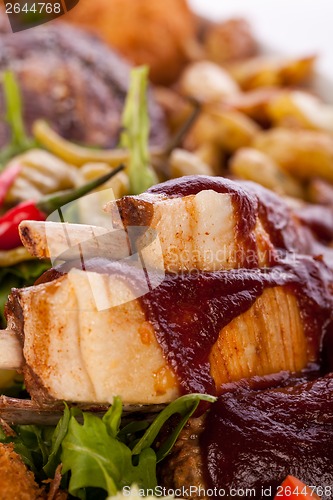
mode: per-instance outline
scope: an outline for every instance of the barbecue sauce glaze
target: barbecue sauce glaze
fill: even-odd
[[[233,389],[221,395],[207,415],[204,430],[200,437],[200,444],[204,467],[204,474],[207,487],[225,491],[224,498],[235,498],[234,491],[248,491],[246,498],[263,499],[273,499],[278,487],[288,474],[294,475],[308,485],[316,486],[322,500],[331,500],[333,492],[333,374],[310,382],[283,388],[263,390],[259,381],[257,387],[235,384]],[[215,498],[222,497],[220,492]],[[241,493],[236,498],[242,498]]]
[[[315,352],[319,352],[323,335],[332,318],[333,292],[333,274],[320,257],[311,255],[315,239],[309,227],[299,219],[295,220],[292,212],[283,200],[270,191],[250,182],[236,183],[224,178],[200,176],[192,176],[172,180],[149,189],[147,193],[171,197],[194,195],[206,189],[231,195],[238,219],[236,226],[236,236],[245,249],[257,250],[253,232],[258,216],[267,232],[276,250],[270,257],[270,266],[266,268],[253,268],[253,258],[240,269],[212,272],[195,272],[179,275],[168,275],[160,286],[140,299],[146,312],[147,318],[154,326],[158,340],[169,362],[178,376],[183,392],[206,392],[217,394],[209,369],[209,355],[221,329],[252,306],[255,301],[267,287],[280,286],[288,287],[297,296],[304,321],[308,341]]]

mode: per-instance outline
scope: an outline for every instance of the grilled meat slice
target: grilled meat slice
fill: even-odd
[[[20,32],[14,35],[4,33],[0,34],[0,71],[10,67],[16,72],[23,94],[24,118],[29,129],[36,118],[45,118],[63,136],[74,141],[104,147],[113,147],[118,141],[121,115],[129,81],[129,65],[119,56],[95,37],[69,25],[59,22],[46,27],[40,26],[31,30]],[[166,143],[167,135],[163,112],[149,95],[149,108],[152,127],[151,143],[160,145]],[[8,140],[8,131],[5,124],[0,125],[0,145],[4,145]],[[3,96],[1,92],[0,99],[0,113],[4,114]],[[1,10],[0,18],[5,15]]]
[[[180,394],[178,367],[181,363],[181,349],[185,347],[173,340],[173,347],[164,346],[168,333],[163,337],[156,322],[147,309],[151,304],[166,305],[171,316],[158,318],[162,322],[181,324],[185,320],[193,330],[190,348],[193,354],[198,343],[198,354],[203,355],[204,339],[201,346],[195,338],[196,331],[189,315],[199,318],[206,313],[206,307],[210,308],[212,317],[217,316],[220,304],[215,305],[219,290],[209,298],[202,294],[201,301],[194,299],[195,309],[188,301],[186,289],[179,281],[166,287],[166,292],[170,295],[172,286],[178,289],[182,285],[186,296],[168,307],[166,296],[161,301],[152,294],[135,299],[135,289],[120,276],[72,269],[69,273],[32,287],[13,291],[7,307],[8,326],[20,337],[23,347],[25,383],[33,398],[41,402],[53,399],[110,403],[115,395],[120,394],[125,404],[156,404],[172,400]],[[249,376],[273,373],[285,369],[297,371],[318,358],[319,345],[309,341],[296,297],[286,288],[277,286],[264,290],[251,306],[219,330],[217,318],[206,347],[210,373],[215,385],[211,392],[219,391],[222,384]],[[183,384],[189,383],[186,376],[203,383],[189,363]],[[238,293],[230,294],[230,300],[243,302],[244,289]],[[194,358],[192,363],[197,363],[200,371],[200,363]],[[211,284],[202,282],[204,289]],[[170,326],[170,340],[174,333]]]
[[[30,254],[41,259],[51,258],[54,259],[70,249],[79,245],[85,245],[84,256],[94,256],[98,252],[105,252],[107,256],[108,249],[103,245],[100,250],[101,238],[111,232],[106,228],[95,226],[91,226],[80,224],[68,224],[52,222],[47,223],[35,221],[25,221],[20,224],[20,237]],[[120,243],[125,243],[123,238]],[[119,254],[113,257],[118,258]],[[122,250],[123,255],[125,250]]]
[[[187,176],[160,184],[151,188],[144,194],[137,196],[127,196],[107,204],[106,210],[112,213],[117,225],[120,216],[123,227],[128,228],[139,226],[148,228],[156,231],[163,256],[165,270],[176,273],[181,270],[198,269],[210,271],[221,269],[264,267],[275,261],[278,250],[307,254],[323,253],[315,247],[315,236],[296,212],[291,209],[284,200],[270,191],[254,183],[246,182],[235,182],[218,177],[198,176]],[[137,241],[138,248],[146,246],[144,234]],[[153,254],[150,259],[155,263]]]
[[[202,191],[196,195],[173,199],[152,199],[148,201],[143,197],[138,197],[137,206],[131,207],[132,200],[136,203],[135,197],[126,197],[120,212],[123,216],[133,210],[133,216],[125,222],[125,234],[115,204],[111,207],[114,225],[119,228],[117,234],[102,228],[69,224],[64,225],[48,222],[24,221],[20,226],[21,239],[31,254],[39,258],[58,257],[69,248],[69,243],[73,247],[79,243],[84,244],[84,255],[92,255],[110,258],[119,258],[119,249],[115,254],[116,236],[121,242],[127,232],[134,254],[136,249],[144,252],[146,265],[169,272],[187,271],[195,269],[209,271],[241,267],[247,256],[255,262],[259,261],[261,266],[265,265],[274,248],[259,219],[249,235],[248,240],[254,239],[255,248],[251,241],[243,242],[245,238],[240,234],[237,238],[237,212],[232,202],[232,197],[227,194],[220,194],[209,191]],[[122,244],[128,252],[127,245]]]
[[[285,200],[266,189],[253,183],[240,182],[236,183],[223,178],[203,176],[188,176],[161,184],[138,196],[127,196],[107,204],[105,208],[111,215],[113,228],[119,231],[115,239],[115,234],[105,228],[27,221],[20,225],[21,239],[31,254],[39,258],[60,256],[69,246],[73,247],[79,243],[84,243],[84,253],[110,259],[121,258],[121,245],[132,250],[143,251],[146,265],[174,273],[193,270],[212,271],[224,269],[266,267],[279,260],[279,252],[316,255],[322,254],[328,262],[332,263],[332,251],[321,242],[329,243],[333,233],[333,213],[329,207],[305,204],[291,208]],[[128,239],[129,247],[123,242]]]
[[[14,291],[10,299],[8,310],[8,326],[21,335],[25,363],[24,370],[27,387],[33,398],[40,401],[54,399],[83,402],[112,402],[114,396],[121,394],[124,404],[145,403],[149,404],[170,401],[178,395],[177,383],[163,356],[154,334],[153,328],[145,319],[144,313],[130,288],[122,280],[101,274],[72,270],[66,275],[47,283],[24,289]],[[99,311],[98,306],[107,308]]]

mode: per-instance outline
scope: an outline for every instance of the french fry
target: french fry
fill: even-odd
[[[290,59],[280,59],[268,57],[261,57],[253,58],[227,66],[231,75],[238,83],[243,90],[253,89],[258,87],[273,86],[286,86],[299,84],[309,79],[312,74],[316,57],[314,56]]]
[[[253,143],[253,147],[265,153],[270,157],[287,172],[301,179],[309,180],[315,177],[319,177],[333,183],[333,136],[324,132],[305,130],[279,128],[261,132],[255,136]]]
[[[256,182],[267,188],[272,190],[280,194],[300,198],[304,197],[304,191],[299,182],[287,173],[281,170],[274,160],[264,153],[250,148],[242,148],[235,153],[230,162],[230,170],[233,175],[239,178]]]

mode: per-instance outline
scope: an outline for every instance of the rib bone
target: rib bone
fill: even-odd
[[[2,330],[0,333],[0,368],[4,370],[16,370],[22,367],[23,362],[22,347],[20,343],[18,338],[14,332],[10,330]]]

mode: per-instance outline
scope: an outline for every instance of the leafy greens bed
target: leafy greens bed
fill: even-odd
[[[57,467],[62,463],[62,485],[74,497],[88,500],[95,499],[98,492],[101,499],[109,495],[115,495],[125,487],[135,484],[145,490],[152,490],[157,486],[156,467],[168,454],[187,421],[193,415],[201,400],[210,403],[216,401],[213,396],[198,394],[191,394],[179,398],[167,406],[151,423],[147,420],[132,420],[128,423],[122,423],[122,403],[119,397],[115,398],[112,405],[102,419],[91,413],[81,411],[77,408],[69,408],[66,404],[63,416],[55,427],[28,425],[13,426],[13,435],[8,435],[8,430],[1,430],[0,443],[14,443],[14,448],[39,481],[54,477]],[[165,428],[165,424],[172,419],[173,423],[176,414],[178,417],[177,422],[168,432]]]

